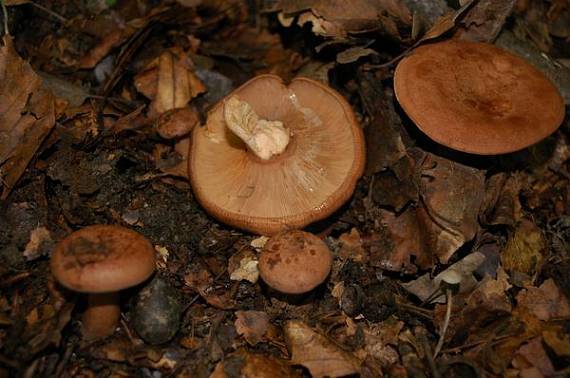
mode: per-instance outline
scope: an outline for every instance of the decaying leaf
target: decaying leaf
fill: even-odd
[[[426,239],[432,252],[437,256],[440,262],[446,263],[453,254],[467,241],[471,240],[479,229],[478,218],[479,210],[483,202],[485,192],[484,177],[484,172],[449,160],[428,154],[422,165],[421,173],[422,177],[420,191],[424,206],[418,209],[418,215],[427,235]]]
[[[300,375],[292,370],[287,362],[273,357],[260,354],[254,354],[244,350],[240,350],[224,358],[224,361],[218,363],[209,378],[228,378],[232,377],[255,378],[269,378],[280,377],[287,378],[300,377]]]
[[[35,154],[41,143],[51,130],[55,123],[55,111],[54,98],[50,91],[43,86],[40,78],[32,69],[30,65],[19,57],[13,48],[12,41],[9,36],[5,36],[3,40],[4,46],[0,46],[0,178],[1,190],[0,199],[5,200]]]
[[[182,107],[169,110],[160,115],[156,123],[156,130],[160,136],[166,139],[174,139],[183,137],[189,134],[198,123],[199,125],[199,117],[198,113],[195,109],[187,107]]]
[[[432,279],[428,273],[415,280],[401,284],[405,289],[416,296],[423,301],[427,300],[431,296],[439,290],[442,281],[447,281],[447,277],[452,277],[454,281],[458,282],[460,287],[459,292],[462,293],[468,292],[476,286],[477,282],[472,274],[485,259],[484,255],[478,252],[474,252],[464,258],[451,266],[436,276]],[[445,303],[445,295],[442,293],[432,297],[432,302],[437,303]]]
[[[28,261],[33,260],[41,256],[43,252],[48,252],[45,250],[45,246],[52,246],[54,242],[51,237],[49,230],[42,226],[35,229],[30,233],[30,240],[27,244],[23,254]]]
[[[336,59],[337,63],[342,64],[347,64],[356,62],[360,58],[371,55],[377,55],[377,52],[370,48],[365,47],[361,46],[355,46],[341,52],[337,54]]]
[[[272,339],[278,334],[277,327],[271,324],[269,316],[265,312],[259,311],[236,311],[236,316],[235,327],[238,334],[242,335],[249,344],[253,346],[260,342]]]
[[[355,357],[347,352],[342,350],[326,338],[315,331],[310,327],[302,322],[297,320],[290,320],[284,326],[284,331],[288,347],[292,355],[291,361],[295,364],[299,364],[305,366],[315,378],[324,377],[338,377],[359,373],[359,364]]]
[[[560,291],[552,279],[548,279],[539,287],[528,287],[519,293],[516,298],[518,307],[521,307],[526,309],[539,319],[545,321],[554,318],[562,318],[570,316],[570,306],[567,299]]]
[[[462,39],[481,42],[491,42],[496,38],[503,26],[508,16],[512,13],[516,0],[497,1],[493,0],[479,0],[469,9],[461,20],[461,24],[464,28],[459,30],[456,35]]]
[[[230,258],[228,264],[228,272],[230,275],[230,279],[236,281],[245,280],[255,284],[259,278],[258,259],[255,253],[250,248],[244,248]]]
[[[520,371],[520,377],[546,376],[551,376],[555,371],[554,367],[547,354],[543,346],[541,337],[536,337],[528,342],[528,343],[520,347],[512,361],[512,365]]]
[[[546,244],[542,231],[530,220],[523,219],[509,239],[504,249],[501,254],[501,261],[505,269],[509,272],[520,272],[530,277],[534,277],[544,259]]]
[[[156,59],[149,64],[144,71],[138,74],[135,78],[135,85],[138,91],[153,101],[149,107],[153,113],[158,115],[172,109],[185,107],[190,101],[193,98],[206,90],[204,85],[194,72],[194,67],[192,62],[188,56],[182,51],[178,49],[173,49],[164,52]]]
[[[313,25],[313,32],[320,35],[339,38],[343,38],[350,34],[355,34],[376,31],[380,31],[394,37],[400,37],[400,29],[411,26],[411,14],[403,2],[391,0],[360,0],[347,2],[340,0],[281,0],[272,9],[280,10],[285,18],[291,15],[300,14],[298,22],[301,25],[310,21]]]

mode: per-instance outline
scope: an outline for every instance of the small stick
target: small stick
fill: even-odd
[[[433,357],[434,361],[440,351],[443,345],[444,340],[447,328],[448,328],[450,320],[452,304],[452,292],[450,288],[446,289],[447,305],[446,313],[443,326],[440,333],[440,337],[435,349]]]
[[[29,3],[34,6],[50,15],[55,18],[62,23],[64,23],[64,24],[68,23],[68,19],[45,7],[32,1],[29,2]]]

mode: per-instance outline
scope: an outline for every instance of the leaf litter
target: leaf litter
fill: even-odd
[[[360,0],[355,2],[298,0],[245,2],[210,0],[154,2],[76,2],[62,5],[51,2],[6,1],[8,31],[0,48],[0,262],[0,376],[121,376],[142,375],[187,377],[416,376],[478,376],[561,376],[568,373],[570,309],[569,305],[570,185],[567,121],[553,137],[528,150],[499,158],[466,156],[443,149],[419,134],[395,101],[392,65],[420,44],[451,38],[516,43],[550,56],[554,79],[564,93],[564,64],[568,41],[560,20],[566,18],[563,2],[464,1],[453,9],[439,1]],[[335,259],[328,281],[306,296],[288,297],[275,292],[258,279],[257,258],[266,240],[226,226],[209,217],[193,199],[187,168],[192,131],[204,123],[210,108],[245,80],[262,73],[274,73],[287,80],[303,74],[334,87],[348,100],[363,128],[368,149],[366,171],[349,203],[322,223],[309,228],[328,244]],[[146,343],[138,334],[133,319],[149,311],[136,294],[149,283],[128,293],[121,322],[113,336],[92,344],[81,339],[79,329],[85,302],[55,283],[49,272],[49,257],[56,243],[74,230],[96,223],[122,224],[136,230],[151,240],[159,258],[156,275],[179,294],[173,300],[181,312],[174,338],[157,346]]]

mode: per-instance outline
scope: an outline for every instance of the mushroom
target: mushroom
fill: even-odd
[[[206,210],[221,221],[233,226],[261,234],[272,235],[286,229],[299,228],[330,215],[349,199],[363,170],[365,158],[364,138],[352,109],[343,97],[327,86],[306,78],[295,78],[288,86],[276,75],[260,75],[247,82],[221,101],[209,112],[206,126],[195,128],[190,151],[189,170],[192,185],[196,196]]]
[[[82,229],[71,234],[58,243],[51,257],[51,269],[54,276],[61,285],[76,292],[88,293],[88,306],[83,316],[82,333],[84,338],[92,340],[102,338],[112,334],[118,322],[120,314],[118,291],[127,288],[134,286],[144,281],[153,273],[155,266],[155,255],[153,246],[147,239],[138,233],[124,227],[109,225],[94,225]]]
[[[483,155],[492,155],[512,152],[528,147],[553,133],[563,121],[565,109],[563,99],[554,85],[539,71],[521,58],[490,44],[453,40],[420,46],[398,64],[394,78],[394,86],[397,99],[408,116],[428,137],[445,146],[464,152]]]
[[[321,239],[310,233],[298,230],[280,233],[270,238],[265,245],[259,257],[259,273],[264,282],[272,288],[284,294],[302,294],[310,291],[324,282],[330,272],[332,263],[332,254],[328,247]]]

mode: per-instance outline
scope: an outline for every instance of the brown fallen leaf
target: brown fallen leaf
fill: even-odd
[[[421,169],[420,193],[422,200],[423,206],[418,208],[418,214],[419,220],[423,227],[430,249],[438,258],[440,262],[446,263],[453,254],[467,241],[472,240],[479,228],[478,217],[480,208],[483,202],[485,191],[484,172],[434,155],[429,154],[423,162]]]
[[[479,0],[470,8],[462,18],[460,23],[461,27],[455,35],[459,39],[482,42],[492,42],[497,36],[501,30],[507,18],[513,11],[516,0],[506,0],[501,1],[491,0]]]
[[[115,29],[110,32],[93,48],[84,56],[78,60],[78,68],[83,69],[92,69],[104,58],[110,53],[112,49],[122,44],[138,30],[130,26],[122,27],[117,25]]]
[[[271,324],[269,316],[264,311],[236,311],[236,317],[235,326],[237,333],[243,336],[247,343],[253,346],[260,342],[275,338],[278,333],[277,327]]]
[[[191,60],[182,50],[174,48],[164,52],[147,66],[144,71],[138,74],[135,78],[135,86],[137,90],[151,100],[150,111],[156,116],[172,109],[185,107],[189,103],[191,99],[206,91],[206,87],[204,85],[194,72],[194,66]]]
[[[281,10],[283,15],[287,16],[301,13],[298,22],[299,26],[310,21],[313,25],[313,32],[320,35],[338,38],[342,38],[348,35],[376,31],[380,31],[396,38],[401,38],[400,30],[411,25],[411,16],[410,12],[403,2],[391,0],[357,0],[348,2],[341,0],[283,0],[271,8],[275,10]]]
[[[160,115],[156,123],[156,130],[161,137],[167,139],[175,139],[183,137],[189,134],[198,123],[199,125],[199,116],[196,109],[187,107],[180,108],[176,108],[165,112]]]
[[[284,332],[287,344],[292,356],[291,361],[295,364],[299,364],[305,366],[315,378],[324,377],[339,377],[352,374],[357,374],[359,371],[359,364],[357,359],[351,354],[341,349],[325,337],[315,331],[310,327],[301,321],[297,320],[291,320],[284,324]]]
[[[269,378],[280,377],[287,378],[300,377],[300,373],[294,372],[286,361],[273,357],[260,354],[256,354],[243,350],[239,350],[225,358],[224,361],[219,362],[210,376],[210,378],[227,378],[232,377],[255,378]]]
[[[543,331],[542,336],[545,343],[553,350],[556,355],[563,357],[570,357],[570,335],[561,328],[563,327],[557,327],[557,329],[551,329]]]
[[[516,368],[520,370],[520,376],[523,377],[546,376],[550,376],[555,372],[554,367],[547,354],[543,346],[541,337],[536,337],[528,342],[528,343],[520,347],[516,353],[512,361],[512,365]]]
[[[24,251],[23,256],[29,261],[39,258],[42,254],[42,252],[47,253],[46,246],[52,246],[54,242],[51,237],[49,230],[42,226],[33,230],[30,234],[30,239],[26,246]]]
[[[15,51],[10,36],[4,36],[3,41],[4,45],[0,47],[0,180],[1,190],[0,199],[5,200],[33,157],[42,142],[52,129],[55,123],[55,109],[54,98],[50,91],[43,86],[41,80],[28,63],[20,58]]]
[[[535,316],[540,320],[546,321],[555,318],[565,318],[570,317],[570,306],[566,297],[560,291],[552,279],[548,279],[539,287],[528,287],[520,292],[516,297],[517,302],[517,306],[525,309]]]

